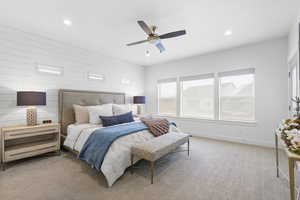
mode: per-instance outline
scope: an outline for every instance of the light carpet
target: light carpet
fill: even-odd
[[[189,159],[186,152],[172,154],[163,159],[159,160],[155,170],[154,185],[150,184],[148,165],[147,161],[142,161],[137,164],[133,176],[128,170],[111,188],[107,188],[105,180],[103,176],[69,153],[64,153],[60,156],[41,156],[11,163],[4,172],[0,172],[0,200],[7,200],[111,200],[282,200],[289,199],[288,182],[283,178],[276,178],[274,150],[265,148],[193,137],[191,141],[191,155]],[[286,160],[281,156],[281,162],[286,172]]]

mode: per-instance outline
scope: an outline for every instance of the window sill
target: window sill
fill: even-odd
[[[185,117],[181,117],[169,115],[155,114],[152,115],[155,116],[164,117],[168,118],[181,120],[188,121],[196,122],[209,123],[222,124],[227,125],[244,126],[252,127],[256,127],[258,123],[256,122],[258,121],[237,121],[223,120],[207,119],[201,118]]]

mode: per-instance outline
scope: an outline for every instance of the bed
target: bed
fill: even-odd
[[[92,105],[98,105],[110,103],[119,104],[125,104],[125,94],[123,93],[98,92],[92,91],[65,90],[59,90],[59,119],[61,124],[62,136],[64,139],[64,148],[78,155],[81,151],[84,145],[92,133],[96,130],[103,129],[102,125],[88,124],[75,124],[75,118],[73,108],[73,104],[83,105],[87,106]],[[105,156],[100,169],[104,176],[109,187],[111,187],[120,176],[122,176],[125,171],[131,164],[130,158],[131,152],[131,148],[134,144],[143,142],[155,138],[148,130],[142,130],[126,136],[118,138],[110,146]],[[177,128],[172,125],[170,131],[178,132]],[[137,163],[137,160],[133,161]]]

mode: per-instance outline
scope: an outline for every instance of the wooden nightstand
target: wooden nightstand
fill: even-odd
[[[5,163],[16,160],[29,157],[51,152],[56,152],[60,154],[60,124],[56,123],[52,123],[50,124],[44,124],[33,126],[17,126],[5,127],[1,128],[1,159],[2,169],[5,170]]]

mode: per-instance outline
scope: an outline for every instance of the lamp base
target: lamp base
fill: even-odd
[[[33,126],[37,125],[37,109],[34,107],[31,107],[27,108],[27,125],[29,126]]]
[[[144,105],[142,104],[138,104],[137,107],[137,113],[138,115],[142,115],[144,112]]]

